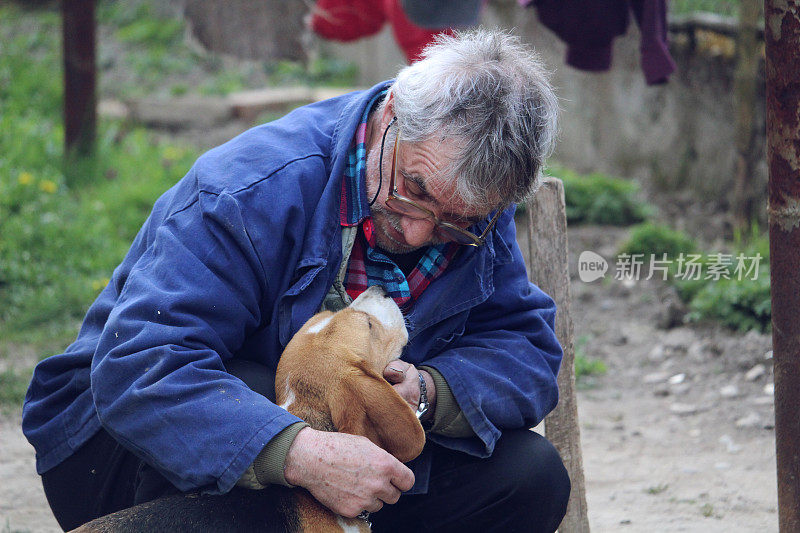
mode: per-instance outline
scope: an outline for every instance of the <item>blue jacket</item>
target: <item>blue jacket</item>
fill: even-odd
[[[101,427],[153,466],[182,491],[201,488],[212,493],[229,491],[267,442],[298,419],[254,392],[224,370],[223,361],[233,358],[253,359],[274,369],[289,338],[318,310],[342,260],[339,215],[341,183],[346,158],[359,118],[371,97],[390,83],[386,82],[371,89],[303,107],[274,122],[256,127],[200,157],[184,178],[157,200],[151,213],[110,282],[89,309],[77,339],[64,353],[45,359],[36,367],[23,410],[23,431],[36,450],[38,472],[45,472],[69,456]],[[440,444],[480,456],[489,456],[503,429],[530,427],[539,422],[557,403],[556,377],[562,353],[553,331],[555,308],[551,299],[528,282],[523,258],[516,243],[512,208],[502,215],[484,247],[465,247],[443,275],[428,287],[407,317],[410,341],[403,358],[416,366],[424,362],[442,373],[478,439],[452,439],[431,435]],[[426,489],[429,466],[424,455],[416,461],[417,491]]]

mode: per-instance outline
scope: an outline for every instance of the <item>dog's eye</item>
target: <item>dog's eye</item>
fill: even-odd
[[[369,329],[372,329],[373,327],[372,319],[369,317],[367,318],[368,322]]]

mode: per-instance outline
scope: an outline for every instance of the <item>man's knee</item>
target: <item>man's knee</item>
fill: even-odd
[[[559,454],[552,444],[542,436],[531,431],[507,431],[498,442],[495,451],[499,463],[498,474],[501,478],[497,481],[503,486],[506,497],[524,509],[538,508],[538,514],[547,522],[553,523],[553,531],[565,514],[571,488],[570,479]]]

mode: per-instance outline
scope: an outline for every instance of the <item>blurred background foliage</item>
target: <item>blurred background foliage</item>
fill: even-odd
[[[63,169],[61,22],[56,1],[31,4],[0,3],[0,246],[0,359],[15,357],[23,345],[39,359],[62,349],[73,340],[85,310],[107,283],[157,198],[187,172],[199,153],[197,149],[153,135],[142,127],[120,120],[100,120],[96,156],[81,163],[81,186],[67,189]],[[203,52],[187,38],[186,24],[176,12],[153,1],[126,2],[103,0],[98,2],[98,77],[100,98],[126,99],[146,96],[222,95],[244,89],[276,85],[354,86],[357,73],[353,63],[317,56],[307,63],[235,61]],[[636,183],[600,174],[582,175],[554,164],[547,172],[564,180],[569,224],[634,225],[625,252],[702,251],[701,246],[670,228],[644,199]],[[764,258],[757,282],[727,280],[723,283],[675,283],[694,320],[715,319],[736,330],[769,328],[768,248],[765,237],[731,244],[733,250],[761,251]],[[0,403],[21,401],[30,370],[4,369],[0,374]],[[701,10],[735,16],[738,1],[684,0],[672,2],[672,13]],[[601,374],[605,369],[593,361],[582,360],[580,374]]]
[[[116,121],[104,121],[100,124],[96,157],[81,163],[81,172],[87,175],[78,189],[66,190],[62,165],[63,143],[60,38],[60,17],[54,10],[24,11],[12,4],[0,6],[0,42],[4,43],[0,61],[0,243],[0,338],[26,340],[38,325],[60,323],[66,330],[63,339],[74,334],[74,324],[121,258],[156,198],[185,173],[197,155],[188,148],[155,141],[145,130]],[[172,31],[156,34],[159,44],[164,42]]]

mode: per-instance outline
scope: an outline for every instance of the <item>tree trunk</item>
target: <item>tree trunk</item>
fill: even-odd
[[[305,30],[303,18],[308,11],[306,3],[301,0],[187,0],[185,14],[192,26],[193,33],[204,46],[213,52],[233,55],[241,58],[261,60],[305,60],[306,54],[302,41]]]
[[[759,80],[758,76],[760,60],[759,47],[759,20],[761,13],[761,0],[741,0],[737,48],[737,62],[734,80],[735,124],[736,131],[735,135],[737,156],[734,192],[734,224],[739,231],[747,233],[750,229],[754,212],[756,193],[753,171],[757,156],[754,152],[756,147],[756,133],[755,114]]]
[[[572,487],[566,516],[558,530],[563,533],[583,533],[589,530],[575,387],[574,364],[574,333],[570,310],[571,299],[567,249],[567,227],[563,183],[555,178],[546,178],[533,199],[528,202],[529,255],[528,262],[531,281],[552,297],[557,304],[556,333],[565,353],[558,378],[560,398],[558,406],[545,420],[545,434],[559,452],[571,479]]]
[[[74,184],[81,171],[80,160],[91,156],[94,151],[96,132],[96,84],[94,0],[62,0],[64,87],[64,123],[65,173],[68,184]]]

